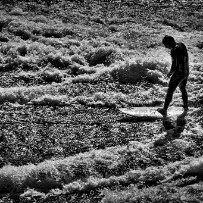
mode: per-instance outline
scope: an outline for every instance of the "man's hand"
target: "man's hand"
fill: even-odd
[[[168,78],[170,78],[172,74],[170,71],[167,75]]]

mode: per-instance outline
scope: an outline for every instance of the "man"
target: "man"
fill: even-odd
[[[173,37],[172,36],[168,36],[166,35],[163,39],[162,43],[166,46],[165,47],[171,50],[172,64],[170,72],[166,75],[171,78],[169,82],[169,85],[167,93],[165,100],[164,107],[162,108],[158,108],[157,111],[163,115],[167,115],[167,110],[171,101],[172,101],[173,94],[178,85],[182,94],[183,105],[184,111],[188,111],[188,97],[186,89],[186,86],[189,73],[189,61],[188,54],[186,46],[182,43],[176,43]]]

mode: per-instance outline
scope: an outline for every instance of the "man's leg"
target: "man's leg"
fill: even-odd
[[[171,101],[172,101],[173,94],[175,90],[179,84],[180,83],[180,79],[179,75],[172,75],[172,76],[169,82],[169,85],[167,93],[165,100],[164,107],[163,109],[157,109],[157,111],[163,115],[166,115],[167,114],[167,110]]]
[[[186,78],[182,81],[181,82],[179,86],[180,90],[182,94],[183,106],[184,110],[186,110],[187,112],[188,108],[188,95],[186,90],[187,78]]]
[[[173,75],[169,83],[169,85],[167,93],[165,100],[164,107],[165,110],[167,111],[168,108],[170,103],[172,100],[173,94],[175,90],[179,84],[180,82],[180,78],[178,76],[174,75]]]

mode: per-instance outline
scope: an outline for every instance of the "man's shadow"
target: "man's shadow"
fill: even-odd
[[[183,132],[187,123],[186,117],[187,113],[185,110],[184,112],[177,116],[177,120],[176,118],[175,120],[170,117],[166,116],[163,117],[163,125],[165,129],[166,133],[166,135],[164,137],[160,138],[159,139],[155,141],[154,145],[157,146],[163,145],[171,141],[180,137],[182,132]]]

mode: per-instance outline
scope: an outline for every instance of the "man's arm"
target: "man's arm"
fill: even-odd
[[[177,55],[173,55],[172,58],[172,63],[171,68],[168,74],[167,75],[169,78],[177,68],[178,63],[177,60]]]

